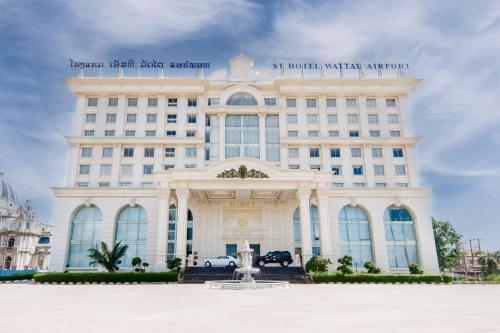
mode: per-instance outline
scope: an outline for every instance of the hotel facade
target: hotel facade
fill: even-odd
[[[52,246],[51,270],[99,270],[89,264],[88,249],[103,242],[110,244],[121,241],[129,246],[121,265],[123,270],[131,269],[131,258],[139,256],[158,271],[166,270],[166,259],[180,258],[190,266],[207,258],[223,255],[235,255],[242,242],[248,240],[255,252],[263,254],[274,250],[289,251],[304,263],[316,254],[335,261],[345,255],[352,255],[355,267],[362,268],[365,261],[373,261],[386,272],[405,272],[410,264],[418,263],[429,273],[439,272],[434,241],[429,204],[430,189],[421,187],[416,167],[415,150],[418,139],[410,132],[408,98],[420,81],[404,77],[382,78],[274,77],[268,72],[254,69],[251,58],[240,55],[229,61],[229,70],[223,69],[212,72],[208,77],[185,78],[175,77],[82,77],[66,79],[66,83],[76,98],[76,120],[74,136],[66,137],[71,149],[67,185],[53,189],[57,198],[56,225]]]

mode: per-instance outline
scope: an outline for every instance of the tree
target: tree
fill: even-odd
[[[496,261],[492,255],[488,252],[484,252],[480,251],[482,252],[476,252],[475,255],[478,259],[478,263],[481,265],[481,269],[484,275],[498,274],[498,265]]]
[[[432,223],[439,266],[442,271],[454,268],[461,257],[462,253],[460,245],[462,236],[458,234],[452,225],[446,221],[439,221],[432,218]]]
[[[364,263],[364,267],[367,271],[368,274],[377,274],[381,273],[381,269],[374,264],[373,262],[369,261],[368,261]]]
[[[121,241],[115,244],[111,250],[109,250],[107,244],[101,241],[101,251],[95,248],[89,249],[89,253],[88,257],[94,260],[89,264],[98,264],[105,268],[109,273],[114,272],[119,269],[118,265],[121,264],[121,259],[125,254],[128,248],[128,245],[121,245]]]
[[[305,266],[305,270],[307,273],[311,272],[315,273],[322,272],[327,272],[328,270],[328,265],[332,263],[330,259],[321,257],[319,256],[315,256],[308,261]]]
[[[353,259],[351,256],[346,255],[338,259],[338,263],[340,264],[337,268],[337,270],[341,271],[341,273],[346,274],[352,274],[353,272],[351,268],[352,267]]]

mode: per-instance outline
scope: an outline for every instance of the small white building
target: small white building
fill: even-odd
[[[406,271],[409,264],[418,263],[428,272],[438,272],[438,267],[429,207],[430,188],[421,188],[415,162],[415,146],[418,140],[410,131],[407,99],[420,81],[403,77],[393,78],[276,78],[265,71],[256,71],[252,60],[240,54],[230,61],[230,70],[215,70],[208,78],[154,77],[83,77],[66,79],[66,83],[76,97],[76,121],[74,135],[67,138],[71,151],[66,187],[53,188],[57,199],[56,230],[53,243],[52,270],[96,270],[89,266],[88,249],[97,246],[102,241],[111,244],[119,240],[130,246],[121,266],[129,269],[132,256],[139,256],[151,264],[154,269],[163,271],[167,259],[191,255],[199,259],[235,253],[245,239],[257,253],[283,249],[302,256],[304,262],[317,254],[334,260],[347,254],[353,256],[356,267],[362,267],[365,261],[373,261],[385,271]]]
[[[43,223],[38,220],[35,210],[30,206],[28,202],[24,205],[19,204],[17,196],[14,190],[8,183],[3,180],[3,171],[0,172],[0,270],[47,270],[49,266],[52,226]]]

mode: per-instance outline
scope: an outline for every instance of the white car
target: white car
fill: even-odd
[[[225,266],[234,267],[239,265],[240,263],[239,259],[235,258],[231,256],[219,256],[217,257],[204,260],[204,265],[205,267],[218,266]]]

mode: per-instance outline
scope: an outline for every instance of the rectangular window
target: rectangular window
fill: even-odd
[[[391,130],[390,132],[390,136],[393,137],[400,137],[401,135],[400,136],[400,131],[395,131]]]
[[[96,121],[96,114],[86,114],[86,122],[89,123],[95,123]]]
[[[220,104],[220,99],[218,98],[208,98],[208,106],[216,106]]]
[[[348,117],[348,123],[351,124],[357,124],[358,122],[358,115],[353,114],[349,114]]]
[[[126,117],[126,122],[129,123],[135,123],[136,121],[137,115],[135,114],[127,114]]]
[[[362,188],[366,187],[366,184],[364,183],[354,183],[354,187],[357,188]]]
[[[186,137],[196,137],[196,131],[195,131],[189,130],[191,131],[186,131]]]
[[[148,98],[148,107],[157,107],[158,103],[158,99],[156,98]]]
[[[288,131],[288,137],[298,137],[298,131]]]
[[[389,98],[387,99],[386,100],[386,106],[389,107],[396,107],[396,99],[394,98]]]
[[[167,114],[167,123],[176,123],[177,119],[177,115],[175,114]]]
[[[144,148],[144,157],[154,157],[155,148],[151,147],[148,147]]]
[[[268,106],[276,106],[277,102],[276,104],[276,98],[264,98],[265,105]]]
[[[372,157],[377,158],[383,157],[382,156],[382,149],[380,148],[372,148]]]
[[[289,169],[298,169],[301,167],[298,165],[293,164],[295,165],[289,165]]]
[[[339,137],[339,131],[328,131],[329,137]]]
[[[349,137],[359,137],[359,131],[349,131]]]
[[[76,186],[79,187],[89,187],[89,183],[87,182],[77,182]]]
[[[115,136],[115,131],[113,130],[105,130],[105,135],[106,137],[110,137]]]
[[[346,101],[346,106],[349,107],[356,107],[356,99],[354,98],[347,98]]]
[[[308,136],[311,137],[319,137],[319,132],[317,131],[308,131]]]
[[[311,170],[320,171],[321,171],[321,166],[319,165],[311,165],[310,168]]]
[[[331,187],[332,186],[334,188],[343,188],[344,186],[344,184],[342,183],[332,183]]]
[[[92,155],[92,148],[88,147],[85,147],[81,149],[81,157],[91,157]]]
[[[259,144],[259,119],[257,115],[227,115],[225,122],[225,158],[237,157],[241,156],[259,158],[260,151]]]
[[[178,103],[178,99],[176,98],[168,98],[167,101],[167,105],[170,107],[177,107]]]
[[[371,130],[370,132],[369,130],[370,137],[380,137],[380,131],[378,130]]]
[[[143,174],[147,175],[151,175],[153,172],[153,165],[143,165]]]
[[[127,101],[127,105],[130,107],[136,107],[138,104],[138,99],[136,98],[128,98]]]
[[[176,131],[175,131],[169,130],[171,131],[166,131],[166,136],[171,137],[175,137],[176,135]]]
[[[148,130],[145,133],[147,138],[148,137],[152,137],[156,136],[156,131],[154,130]]]
[[[289,114],[288,116],[287,114],[287,123],[290,124],[297,124],[297,115],[293,114]]]
[[[351,157],[362,157],[362,155],[361,148],[351,148]]]
[[[156,123],[157,119],[157,115],[155,114],[147,114],[147,123]]]
[[[102,157],[112,157],[113,155],[113,148],[103,148],[102,153]]]
[[[316,158],[320,157],[320,149],[318,148],[311,148],[309,149],[310,153],[310,157],[312,158]]]
[[[85,130],[84,132],[84,136],[94,136],[94,130]]]
[[[376,106],[376,99],[374,98],[367,98],[366,103],[367,108],[375,108]]]
[[[164,165],[164,170],[168,170],[176,168],[175,167],[175,165],[170,165],[172,164],[168,165]]]
[[[116,114],[107,114],[106,117],[106,123],[116,123]]]
[[[109,98],[108,101],[108,106],[109,106],[113,107],[118,106],[118,98]]]
[[[286,99],[286,103],[287,107],[296,107],[296,99]]]
[[[333,165],[331,168],[333,176],[334,175],[342,175],[342,166],[340,165]]]
[[[374,165],[373,167],[374,171],[374,175],[381,176],[385,174],[384,165]]]
[[[378,116],[377,114],[369,114],[368,117],[368,122],[371,124],[377,124],[379,123]]]
[[[336,101],[337,100],[332,98],[328,98],[327,97],[326,102],[327,107],[334,108],[337,106]]]
[[[133,167],[133,165],[129,164],[125,164],[121,165],[121,174],[124,175],[132,175]]]
[[[133,157],[134,155],[134,148],[123,148],[123,157]]]
[[[265,119],[265,131],[266,153],[266,161],[280,161],[280,142],[279,119],[279,115],[267,115]]]
[[[386,183],[375,183],[375,188],[386,188]]]
[[[132,137],[130,136],[135,136],[135,132],[136,134],[135,130],[126,130],[125,132],[125,136]]]
[[[299,149],[297,148],[289,148],[288,151],[288,157],[291,158],[298,158],[299,156]]]
[[[110,187],[110,182],[99,182],[98,185],[98,187]]]
[[[80,165],[79,168],[79,174],[84,175],[88,175],[90,172],[90,165]]]
[[[185,157],[188,158],[195,158],[196,156],[196,148],[194,148],[188,147],[190,148],[185,148]]]
[[[408,183],[397,183],[397,186],[401,188],[407,188],[408,187]]]
[[[196,107],[197,105],[197,98],[188,98],[188,107]]]
[[[165,157],[175,157],[175,148],[171,147],[167,147],[169,148],[165,148]]]
[[[88,98],[88,103],[86,104],[90,107],[96,107],[98,103],[98,98]]]
[[[185,164],[184,167],[184,168],[188,169],[186,168],[196,168],[196,165],[194,164]]]
[[[406,169],[404,165],[396,165],[395,167],[395,171],[396,175],[402,176],[400,175],[406,175]]]
[[[353,165],[353,175],[363,175],[363,166],[359,165]]]
[[[307,115],[307,123],[310,124],[317,124],[318,120],[318,119],[317,115]]]
[[[391,124],[398,123],[399,121],[398,115],[396,114],[389,114],[388,117],[388,122]]]
[[[195,115],[187,115],[187,123],[190,124],[196,124],[197,122],[197,116]]]
[[[309,108],[315,108],[317,106],[316,99],[306,99],[306,106]]]
[[[338,121],[337,115],[328,115],[327,117],[329,125],[330,124],[336,124]]]
[[[401,148],[393,148],[393,157],[398,158],[404,157],[403,149]]]
[[[145,188],[153,187],[153,183],[151,182],[141,182],[141,187],[147,187]]]
[[[100,167],[100,174],[103,175],[110,175],[111,173],[111,165],[109,164],[102,164]]]
[[[330,151],[330,156],[333,158],[337,158],[341,157],[341,152],[340,148],[331,148]]]
[[[119,187],[130,187],[132,183],[130,182],[119,182]]]

